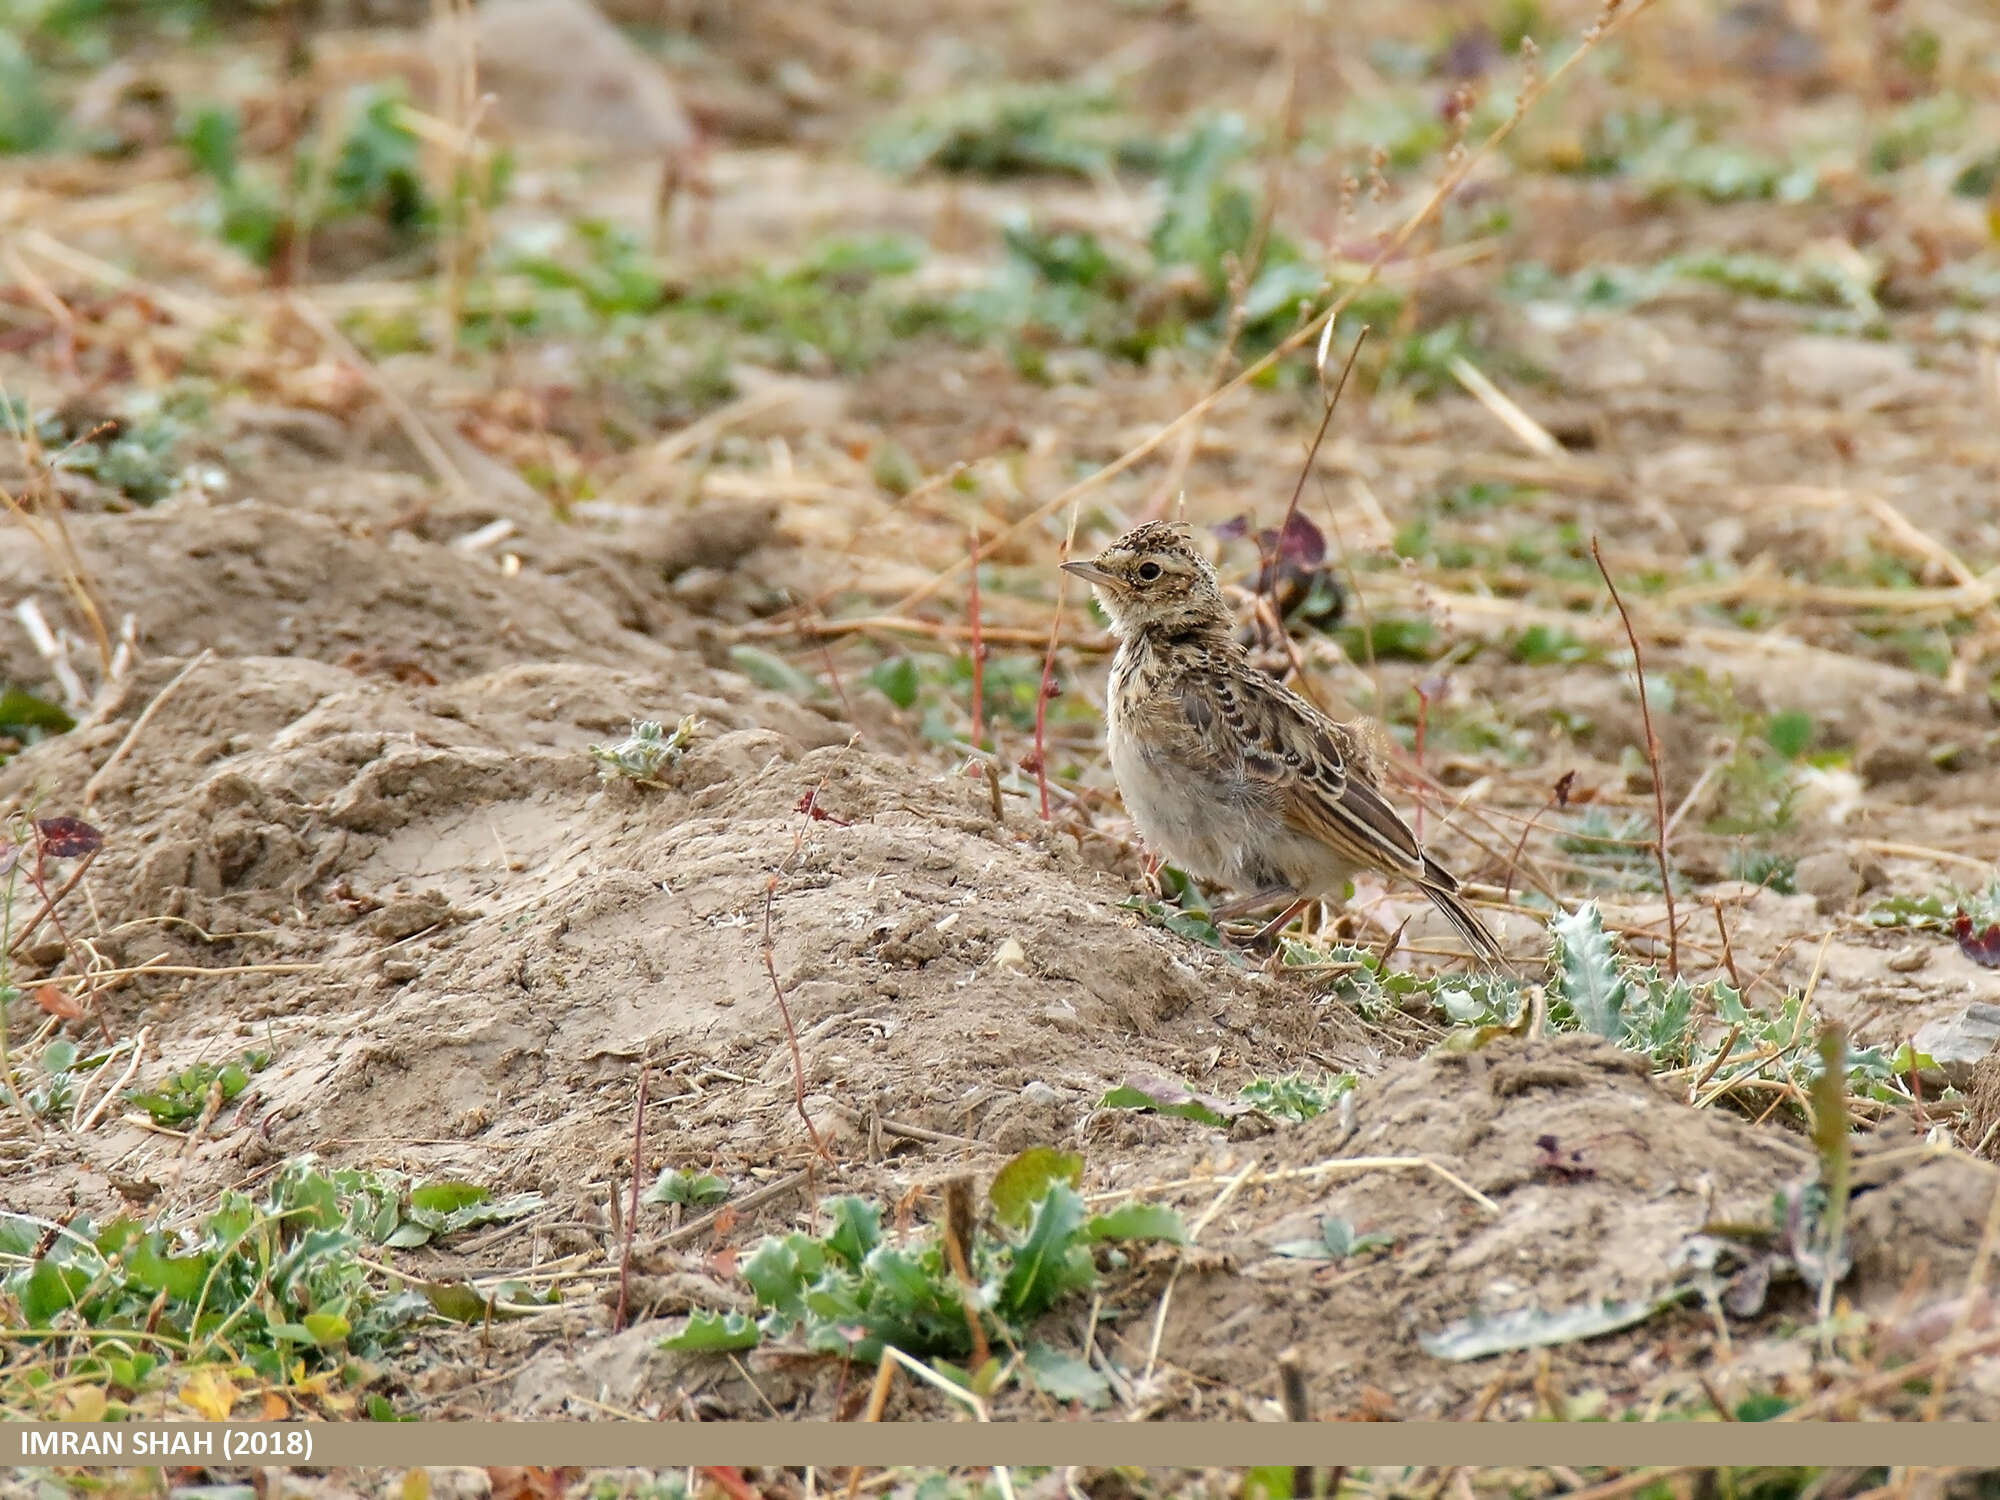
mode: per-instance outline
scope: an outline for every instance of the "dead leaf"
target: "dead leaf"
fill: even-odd
[[[103,843],[103,834],[91,825],[77,818],[59,817],[35,821],[35,826],[44,856],[61,858],[81,856],[95,852]]]
[[[227,1421],[242,1392],[220,1367],[205,1366],[196,1370],[177,1392],[180,1402],[207,1420],[217,1422]]]
[[[105,1420],[108,1404],[108,1395],[104,1388],[97,1386],[85,1386],[72,1389],[66,1393],[62,1401],[62,1419],[67,1421],[88,1422],[97,1422]]]
[[[491,1500],[560,1500],[568,1484],[580,1471],[569,1468],[553,1468],[541,1466],[487,1467],[491,1491]]]
[[[1976,963],[1985,968],[2000,968],[2000,922],[1994,922],[1979,930],[1968,913],[1961,911],[1955,915],[1953,930],[1961,950]]]
[[[48,1014],[66,1021],[75,1021],[83,1018],[84,1012],[73,999],[54,984],[42,984],[35,989],[34,998],[38,1007]]]

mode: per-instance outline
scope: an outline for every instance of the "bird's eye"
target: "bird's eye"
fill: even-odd
[[[1142,581],[1149,582],[1156,580],[1161,576],[1162,570],[1158,562],[1148,561],[1138,566],[1137,575]]]

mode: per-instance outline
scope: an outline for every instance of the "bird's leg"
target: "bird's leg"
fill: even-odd
[[[1247,946],[1255,946],[1277,935],[1298,915],[1310,906],[1314,898],[1301,898],[1291,903],[1274,919],[1252,937]]]
[[[1296,895],[1291,887],[1280,885],[1265,888],[1247,895],[1236,898],[1211,908],[1209,914],[1213,921],[1219,922],[1267,908],[1280,901],[1293,901]]]
[[[656,185],[652,210],[652,233],[653,249],[656,254],[664,252],[669,242],[671,217],[674,205],[687,183],[684,165],[679,151],[671,151],[664,158]]]

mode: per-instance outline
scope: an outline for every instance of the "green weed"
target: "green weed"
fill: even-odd
[[[1098,1281],[1097,1256],[1116,1244],[1148,1241],[1185,1242],[1187,1231],[1174,1211],[1137,1202],[1092,1215],[1079,1194],[1082,1157],[1038,1147],[1014,1158],[997,1173],[989,1190],[989,1213],[983,1228],[970,1226],[970,1243],[960,1245],[972,1283],[959,1283],[941,1230],[901,1240],[885,1234],[880,1206],[853,1195],[830,1200],[820,1207],[826,1230],[764,1237],[741,1262],[741,1273],[756,1298],[758,1315],[698,1313],[664,1347],[689,1352],[713,1352],[778,1343],[873,1364],[887,1347],[930,1361],[947,1376],[982,1396],[994,1390],[1005,1372],[998,1356],[980,1370],[966,1371],[948,1364],[975,1350],[975,1322],[984,1343],[1018,1351],[1025,1378],[1055,1397],[1101,1404],[1109,1391],[1104,1378],[1082,1360],[1031,1340],[1031,1325],[1065,1298],[1088,1289]]]
[[[661,721],[635,721],[626,738],[613,744],[588,746],[588,753],[597,765],[601,779],[607,781],[622,779],[650,785],[660,784],[664,773],[677,763],[701,728],[699,719],[691,715],[682,718],[670,733]]]
[[[74,727],[75,721],[64,709],[17,686],[0,683],[0,765],[24,748],[52,735],[64,733]]]
[[[47,91],[41,69],[20,38],[9,29],[0,29],[0,156],[41,151],[55,142],[61,130],[62,115]]]
[[[301,143],[290,160],[276,168],[242,159],[241,120],[233,106],[213,105],[197,110],[182,128],[182,143],[196,172],[210,181],[215,195],[207,208],[214,233],[256,264],[267,267],[302,239],[309,242],[314,232],[361,220],[381,224],[397,251],[427,241],[438,227],[440,211],[423,176],[418,138],[401,119],[401,93],[388,88],[357,91],[341,118],[350,122],[340,140],[329,142],[314,136]],[[491,204],[504,191],[509,161],[497,156],[483,189]]]
[[[1108,1091],[1098,1102],[1099,1108],[1136,1109],[1191,1120],[1214,1128],[1226,1127],[1232,1120],[1255,1111],[1273,1119],[1299,1123],[1321,1114],[1357,1085],[1354,1073],[1309,1075],[1297,1074],[1250,1080],[1230,1099],[1200,1093],[1172,1080],[1136,1080]]]
[[[366,1245],[411,1245],[476,1224],[515,1217],[540,1205],[532,1195],[495,1201],[477,1185],[450,1182],[413,1187],[400,1175],[324,1169],[308,1157],[286,1163],[260,1198],[225,1190],[216,1208],[185,1229],[172,1230],[121,1217],[103,1225],[81,1216],[63,1225],[0,1212],[0,1263],[11,1268],[3,1279],[19,1348],[61,1347],[87,1331],[56,1386],[46,1364],[29,1358],[0,1370],[0,1406],[11,1414],[62,1411],[99,1417],[128,1415],[140,1398],[177,1384],[182,1401],[216,1421],[244,1394],[236,1382],[266,1385],[332,1415],[352,1414],[361,1391],[378,1379],[374,1365],[416,1320],[451,1307],[454,1292],[492,1308],[470,1288],[433,1287],[382,1292],[361,1252]],[[377,1394],[368,1414],[389,1416],[387,1401]]]
[[[992,177],[1045,174],[1092,178],[1111,171],[1119,151],[1106,123],[1116,101],[1104,91],[1068,85],[1009,85],[955,93],[944,104],[931,104],[886,124],[871,135],[866,152],[883,169],[907,175],[924,170]]]
[[[247,1088],[251,1074],[264,1070],[270,1060],[268,1052],[246,1052],[240,1060],[227,1063],[196,1063],[153,1087],[128,1090],[126,1101],[146,1111],[155,1124],[175,1128],[197,1121],[207,1109],[211,1092],[217,1096],[219,1106],[232,1102]]]

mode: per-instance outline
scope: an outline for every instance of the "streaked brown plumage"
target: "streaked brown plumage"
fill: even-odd
[[[1338,898],[1349,876],[1365,869],[1415,883],[1484,959],[1505,962],[1496,938],[1458,894],[1458,880],[1431,857],[1383,795],[1364,739],[1255,667],[1234,637],[1234,624],[1213,571],[1176,527],[1158,522],[1139,526],[1092,559],[1063,566],[1092,584],[1119,641],[1108,692],[1107,739],[1121,795],[1147,845],[1196,877],[1247,894],[1223,909],[1249,910],[1283,901]]]

